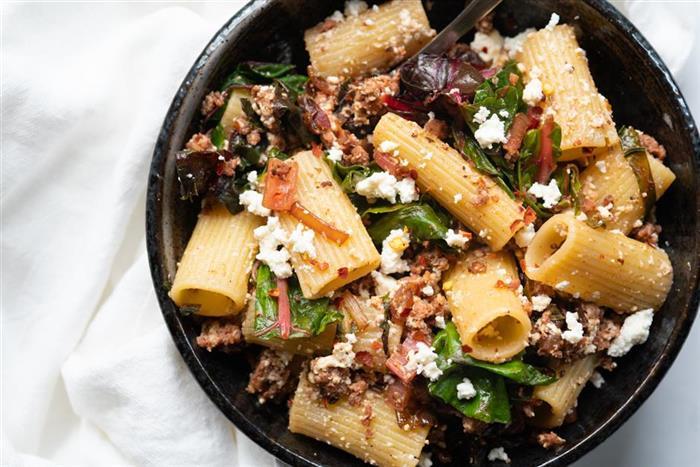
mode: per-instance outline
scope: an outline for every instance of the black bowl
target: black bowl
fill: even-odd
[[[662,241],[674,265],[674,284],[664,308],[657,313],[648,342],[625,356],[602,390],[585,389],[579,398],[579,421],[558,430],[568,443],[557,453],[530,446],[508,451],[515,466],[564,465],[574,461],[611,435],[655,389],[678,353],[697,311],[700,238],[700,139],[690,112],[666,66],[641,34],[619,12],[603,0],[571,1],[507,0],[498,8],[497,25],[508,36],[529,26],[542,27],[555,10],[564,21],[575,26],[581,45],[587,52],[592,72],[601,93],[610,99],[616,122],[630,124],[655,136],[667,148],[669,164],[678,178],[659,203],[657,213],[663,228]],[[195,130],[199,105],[204,95],[219,84],[238,61],[249,59],[292,62],[302,71],[309,61],[303,46],[302,32],[342,6],[342,1],[316,0],[255,0],[228,21],[207,46],[182,83],[167,114],[157,142],[150,171],[147,205],[147,242],[153,281],[163,315],[179,350],[203,389],[223,412],[244,433],[280,459],[295,465],[361,465],[355,458],[330,446],[288,432],[286,410],[275,405],[258,406],[254,397],[244,391],[250,369],[243,359],[207,352],[193,345],[199,326],[192,320],[181,316],[167,294],[178,260],[192,231],[199,205],[179,201],[173,157]],[[428,14],[435,29],[442,29],[463,5],[464,0],[436,0]],[[455,447],[455,459],[464,464],[464,452]]]

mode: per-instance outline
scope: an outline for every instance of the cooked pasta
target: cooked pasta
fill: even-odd
[[[576,159],[602,150],[608,146],[615,144],[619,139],[615,130],[608,101],[598,92],[590,72],[585,52],[579,46],[572,27],[568,25],[559,25],[552,28],[546,28],[528,35],[517,58],[525,67],[526,81],[539,79],[546,97],[543,105],[545,113],[551,112],[562,130],[561,160]]]
[[[379,147],[384,143],[395,145],[401,160],[406,161],[409,167],[417,172],[417,183],[423,192],[428,193],[446,209],[478,235],[487,244],[495,250],[502,248],[510,239],[522,224],[524,210],[520,204],[513,200],[487,176],[480,173],[453,148],[431,136],[414,123],[406,120],[394,114],[389,113],[383,116],[375,128],[373,136],[375,145]]]
[[[406,429],[398,425],[395,410],[386,403],[382,395],[370,390],[366,392],[362,401],[357,405],[353,406],[346,400],[326,405],[320,402],[314,394],[305,374],[302,374],[289,414],[289,428],[291,432],[306,435],[342,449],[370,463],[384,467],[396,467],[415,466],[418,462],[420,453],[427,441],[429,426]]]
[[[470,349],[469,354],[478,359],[493,362],[502,362],[514,356],[525,348],[531,327],[529,316],[523,309],[523,304],[516,291],[519,285],[518,273],[513,256],[509,251],[489,252],[485,250],[474,250],[460,258],[445,280],[449,287],[447,295],[453,319],[461,338],[462,344]]]
[[[417,52],[435,34],[431,28],[420,0],[394,0],[356,15],[351,14],[338,21],[332,17],[320,24],[306,31],[304,37],[314,71],[323,76],[354,76],[375,71],[383,71]]]
[[[534,389],[533,398],[544,403],[535,409],[535,423],[540,426],[550,428],[561,426],[566,416],[574,407],[580,393],[598,365],[599,359],[598,355],[589,355],[571,364],[565,366],[559,379],[554,383],[543,386],[538,386]]]
[[[244,212],[232,216],[222,205],[217,204],[203,209],[180,262],[170,293],[171,298],[179,307],[194,307],[196,314],[207,316],[223,316],[239,312],[244,307],[248,288],[248,281],[257,246],[253,236],[253,230],[261,224],[261,220],[251,214]]]
[[[648,308],[658,309],[665,300],[672,284],[673,272],[668,255],[662,250],[629,238],[622,234],[592,228],[569,213],[553,216],[538,230],[525,255],[525,274],[530,278],[544,283],[579,298],[625,313],[629,313]]]
[[[292,158],[299,166],[297,194],[299,204],[319,218],[333,224],[350,236],[340,245],[320,234],[315,235],[313,241],[317,256],[325,264],[321,266],[311,264],[305,255],[291,252],[292,262],[305,297],[316,298],[327,294],[367,274],[379,266],[380,257],[355,208],[333,178],[330,170],[323,160],[307,151],[299,153]],[[280,217],[281,224],[291,233],[301,221],[289,214],[285,214]]]
[[[223,114],[221,118],[221,123],[225,134],[230,134],[233,129],[236,118],[244,116],[245,114],[242,108],[241,99],[246,98],[250,99],[250,92],[244,88],[232,90],[227,103]]]

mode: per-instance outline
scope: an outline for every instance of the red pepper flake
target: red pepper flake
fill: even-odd
[[[343,278],[347,278],[348,274],[349,271],[347,267],[342,267],[337,270],[338,274],[339,277]]]
[[[318,143],[312,142],[312,154],[317,157],[321,158],[324,154],[322,148]]]
[[[463,352],[468,353],[472,352],[473,349],[469,346],[465,344],[461,346]]]
[[[524,218],[524,222],[526,226],[530,224],[536,220],[537,216],[536,212],[530,207],[526,207],[528,208],[525,211]]]
[[[268,294],[271,297],[275,297],[275,298],[279,297],[280,293],[279,289],[278,288],[274,288],[269,291]]]
[[[382,349],[383,346],[381,342],[377,341],[375,341],[371,344],[371,348],[374,350],[378,350]]]

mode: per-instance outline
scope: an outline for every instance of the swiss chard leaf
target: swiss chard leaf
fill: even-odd
[[[511,420],[509,396],[503,378],[477,368],[460,367],[443,374],[438,380],[429,383],[428,388],[431,395],[450,405],[466,416],[488,423],[497,423],[508,424]],[[464,378],[469,378],[477,394],[472,398],[467,400],[458,398],[457,385],[463,382]]]
[[[342,314],[335,309],[328,298],[312,300],[304,298],[296,276],[288,279],[288,292],[293,330],[290,335],[290,339],[308,337],[322,333],[328,325],[342,319]],[[261,264],[258,269],[256,283],[256,296],[254,328],[256,332],[265,330],[276,322],[278,313],[277,300],[271,294],[276,287],[276,278],[267,265]],[[258,337],[265,339],[279,338],[279,330],[276,328]]]
[[[560,167],[553,173],[553,177],[556,181],[563,196],[559,206],[563,208],[568,207],[573,207],[577,215],[580,211],[580,202],[581,184],[579,176],[579,170],[577,164],[567,164],[564,166]]]
[[[445,329],[439,332],[433,342],[433,348],[439,357],[438,364],[443,371],[447,371],[461,365],[480,368],[484,370],[498,375],[523,385],[545,385],[554,382],[556,378],[519,359],[497,364],[481,361],[473,358],[462,351],[460,338],[454,323],[450,322]]]
[[[359,165],[345,165],[339,162],[336,162],[326,158],[326,162],[331,166],[331,171],[335,179],[346,193],[353,193],[356,185],[358,182],[381,170],[375,162],[367,166]]]
[[[497,167],[492,160],[472,138],[468,137],[461,131],[453,129],[453,138],[457,149],[470,160],[474,163],[475,167],[481,172],[491,176],[502,189],[513,199],[514,195],[510,187],[512,183],[512,168],[507,163],[504,158],[499,155],[492,156],[500,162],[500,167]]]
[[[408,95],[426,105],[432,102],[442,95],[461,100],[470,98],[483,80],[483,76],[476,68],[466,61],[441,55],[420,54],[413,59],[406,62],[400,69],[400,76],[402,87]],[[452,96],[456,89],[459,96]]]
[[[646,150],[642,145],[637,131],[633,128],[628,126],[624,126],[619,130],[619,134],[624,154],[634,173],[641,193],[647,193],[644,197],[644,207],[645,217],[651,212],[656,202],[656,187],[653,178]]]
[[[400,205],[401,207],[387,212],[368,227],[367,231],[375,243],[381,243],[389,234],[392,230],[405,226],[411,230],[411,237],[419,241],[428,240],[439,240],[444,238],[447,232],[449,224],[427,203],[414,203],[412,204]]]
[[[246,180],[242,178],[237,178],[225,176],[220,176],[212,187],[211,191],[218,201],[224,205],[231,214],[236,214],[242,211],[243,207],[240,203],[240,195],[244,190]]]
[[[285,64],[254,62],[244,62],[237,65],[236,69],[227,77],[222,86],[222,90],[225,90],[232,86],[243,86],[257,84],[269,84],[275,79],[291,76],[301,76],[292,74],[295,68],[295,65]]]

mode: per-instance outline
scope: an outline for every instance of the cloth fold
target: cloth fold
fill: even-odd
[[[185,3],[10,4],[2,6],[2,145],[0,197],[2,222],[1,248],[2,362],[2,466],[92,465],[219,465],[274,466],[274,459],[235,429],[208,399],[184,365],[160,316],[147,265],[143,227],[146,181],[155,139],[170,102],[187,71],[214,32],[245,2]],[[680,72],[688,58],[685,48],[673,48],[658,30],[657,5],[641,2],[623,3],[623,10],[646,26],[651,39],[675,72]],[[662,29],[689,42],[694,41],[694,18],[683,9],[665,8]]]

